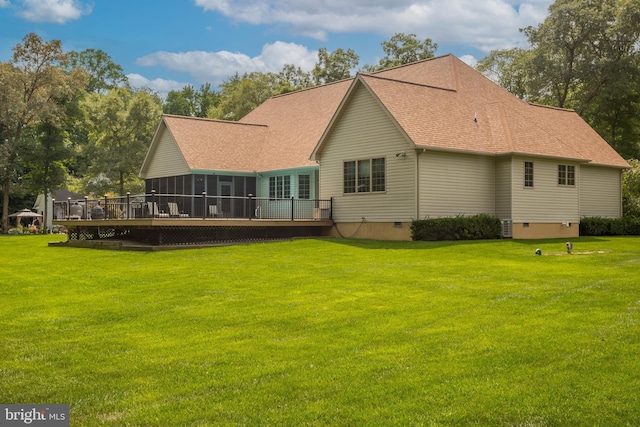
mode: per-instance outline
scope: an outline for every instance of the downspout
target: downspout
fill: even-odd
[[[624,218],[624,194],[622,186],[623,184],[623,179],[624,169],[621,169],[619,175],[619,208],[620,218]]]
[[[419,156],[425,151],[424,149],[421,151],[416,150],[416,186],[415,184],[416,192],[416,210],[415,208],[416,216],[417,221],[421,218],[420,211],[420,177]]]

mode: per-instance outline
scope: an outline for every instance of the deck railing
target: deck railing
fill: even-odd
[[[192,218],[199,219],[237,219],[304,220],[328,220],[332,218],[332,200],[285,198],[287,199],[262,198],[251,195],[244,197],[224,196],[190,195],[160,194],[153,191],[149,194],[120,196],[116,197],[105,197],[98,199],[91,199],[87,197],[80,199],[54,200],[53,220],[122,220],[143,218],[184,219]]]

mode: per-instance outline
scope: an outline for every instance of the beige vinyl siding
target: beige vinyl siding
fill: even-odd
[[[621,171],[616,168],[612,168],[584,165],[580,167],[581,182],[580,180],[580,217],[587,217],[597,216],[615,218],[622,216],[621,188]]]
[[[360,86],[355,88],[348,103],[342,111],[340,119],[326,141],[320,156],[321,171],[320,176],[320,198],[334,197],[333,214],[334,220],[341,222],[360,221],[364,216],[368,222],[409,221],[415,218],[415,172],[416,156],[412,146],[376,100],[364,87]],[[343,162],[347,161],[371,159],[374,158],[385,158],[385,192],[343,194]],[[396,157],[403,150],[406,155]]]
[[[513,198],[512,206],[514,222],[550,223],[571,222],[578,222],[580,217],[579,212],[579,200],[580,168],[578,164],[566,161],[535,158],[514,157],[512,166]],[[575,165],[575,186],[558,186],[558,164]],[[524,161],[533,161],[533,187],[524,188]]]
[[[473,215],[482,213],[495,214],[495,158],[491,156],[484,156],[449,152],[427,151],[419,155],[420,169],[420,217],[443,217],[461,215]]]
[[[506,220],[512,218],[512,161],[511,157],[501,157],[496,159],[496,175],[495,179],[496,197],[496,210],[495,214],[501,219]]]
[[[171,134],[163,124],[161,129],[156,148],[151,154],[151,158],[149,161],[145,179],[162,177],[183,175],[190,174],[190,170],[177,144]]]

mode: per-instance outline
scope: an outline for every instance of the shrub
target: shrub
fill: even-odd
[[[413,220],[411,226],[412,240],[419,240],[436,241],[439,240],[467,240],[490,239],[497,239],[501,238],[502,226],[500,219],[492,215],[486,214],[478,214],[480,215],[468,216],[446,217],[433,219]]]
[[[586,217],[581,219],[580,226],[580,235],[587,236],[629,235],[640,235],[640,218],[634,217],[613,218],[591,217]]]

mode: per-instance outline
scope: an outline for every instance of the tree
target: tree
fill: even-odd
[[[329,83],[350,78],[351,76],[351,69],[353,69],[358,65],[359,57],[351,48],[346,51],[341,48],[337,49],[333,53],[329,53],[326,48],[320,48],[318,54],[318,60],[312,72],[316,85]]]
[[[161,115],[161,100],[157,95],[146,91],[134,91],[128,88],[116,87],[105,94],[95,93],[87,97],[83,104],[86,114],[86,122],[90,143],[87,154],[93,161],[89,167],[90,177],[105,177],[113,183],[112,189],[122,196],[127,191],[138,192],[142,187],[137,175]]]
[[[185,86],[181,91],[170,91],[163,106],[163,112],[169,114],[196,117],[206,117],[209,110],[219,104],[219,95],[211,89],[210,83],[202,84],[199,90],[195,90],[193,86],[189,85]]]
[[[58,101],[75,92],[77,87],[85,84],[84,74],[76,69],[66,73],[63,67],[67,58],[63,52],[60,41],[56,40],[44,43],[36,33],[31,33],[24,37],[23,41],[14,47],[11,61],[0,64],[0,130],[1,137],[0,164],[0,177],[2,181],[3,202],[2,207],[2,232],[8,231],[8,212],[9,198],[13,185],[19,177],[21,151],[27,149],[27,144],[33,140],[23,139],[23,131],[43,121],[56,121],[65,115],[64,108]]]
[[[434,57],[436,51],[438,46],[429,37],[422,41],[418,40],[416,34],[395,33],[390,40],[382,42],[381,45],[385,55],[376,66],[365,65],[362,70],[368,72],[373,72]]]
[[[536,27],[529,27],[523,30],[531,47],[527,49],[493,52],[480,62],[479,69],[499,75],[498,81],[523,99],[564,108],[574,109],[588,122],[615,148],[625,157],[640,155],[640,129],[637,122],[640,112],[639,94],[640,74],[640,0],[557,0],[550,6],[548,18]]]
[[[24,162],[26,168],[25,179],[36,192],[44,195],[44,218],[48,216],[47,210],[49,194],[60,187],[65,181],[67,170],[65,163],[73,154],[68,138],[68,134],[64,129],[50,121],[43,121],[34,128],[31,137],[35,142],[31,144]]]
[[[291,64],[285,64],[282,71],[277,75],[281,82],[279,93],[286,93],[312,87],[314,86],[312,73],[302,71],[302,69]]]
[[[529,100],[533,92],[527,67],[529,63],[528,51],[520,48],[513,48],[511,49],[497,50],[490,52],[490,54],[478,62],[476,69],[507,90],[516,96],[525,100]]]
[[[88,93],[105,93],[109,90],[119,87],[124,87],[128,85],[128,80],[121,66],[113,62],[108,54],[101,50],[91,49],[86,49],[80,52],[73,51],[68,53],[68,69],[80,68],[86,71],[88,75],[88,80],[85,89]]]
[[[213,118],[227,120],[239,120],[273,95],[278,93],[281,86],[281,82],[277,74],[271,73],[265,73],[253,72],[251,73],[245,73],[241,78],[237,73],[228,80],[223,83],[220,95],[220,102],[218,106],[209,110],[208,117]]]
[[[634,159],[630,161],[631,169],[625,170],[623,173],[622,181],[623,199],[623,211],[625,216],[640,217],[640,160]]]

